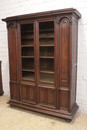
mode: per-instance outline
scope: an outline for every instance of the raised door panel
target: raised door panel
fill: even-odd
[[[16,100],[20,99],[19,98],[19,87],[17,83],[15,82],[10,82],[10,91],[11,99]]]
[[[69,101],[69,95],[68,91],[64,90],[61,90],[60,93],[60,109],[67,110],[68,110],[69,103],[68,99]]]
[[[35,86],[31,85],[21,85],[20,92],[20,97],[21,101],[26,102],[36,103],[35,102],[36,99],[35,98],[36,93],[35,95]]]
[[[42,106],[52,108],[56,108],[56,91],[51,89],[45,88],[39,88],[38,97],[38,104]]]
[[[70,47],[69,43],[70,31],[69,33],[70,24],[68,19],[64,17],[64,18],[61,19],[59,23],[59,33],[60,49],[60,63],[59,67],[60,75],[60,84],[59,82],[60,86],[59,88],[60,90],[60,109],[62,109],[67,110],[69,105],[69,91],[68,93],[69,89],[69,65],[70,59],[69,61],[69,56],[70,52],[69,54],[70,48],[68,47]]]

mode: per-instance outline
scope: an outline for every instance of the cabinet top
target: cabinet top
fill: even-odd
[[[34,18],[48,16],[58,15],[69,14],[73,14],[73,13],[77,15],[78,19],[82,16],[81,15],[78,10],[77,10],[73,8],[66,8],[68,9],[63,9],[57,10],[47,11],[43,12],[35,13],[28,14],[15,16],[7,17],[4,19],[1,20],[6,22],[13,21],[22,20],[25,19]]]

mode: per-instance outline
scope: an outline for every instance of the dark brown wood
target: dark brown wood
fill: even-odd
[[[26,19],[25,20],[29,19],[33,18],[31,19],[38,17],[42,17],[47,16],[45,17],[57,15],[60,14],[58,15],[66,14],[66,15],[70,13],[73,14],[71,13],[75,13],[79,19],[81,16],[81,15],[76,9],[72,8],[67,8],[69,9],[62,9],[58,10],[50,11],[43,12],[30,14],[24,15],[15,16],[11,17],[7,17],[6,19],[2,19],[3,21],[7,21],[5,22],[12,20],[10,21],[18,20],[22,20]]]
[[[76,103],[76,87],[77,61],[77,57],[78,25],[78,20],[81,16],[79,12],[75,9],[71,8],[67,9],[45,12],[40,13],[10,17],[2,20],[7,22],[8,34],[9,51],[10,73],[10,90],[11,96],[10,105],[19,107],[51,115],[68,119],[72,120],[78,108],[78,106]]]
[[[0,62],[0,95],[3,95],[4,91],[3,93],[3,88],[2,79],[2,75],[1,64],[1,60]]]

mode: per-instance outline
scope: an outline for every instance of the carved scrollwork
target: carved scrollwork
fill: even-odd
[[[12,28],[17,28],[17,22],[10,22],[12,23],[7,23],[7,28],[11,27]]]
[[[72,17],[70,16],[57,16],[56,19],[57,24],[59,24],[62,19],[64,21],[62,22],[68,23],[69,20],[69,23],[72,23]]]

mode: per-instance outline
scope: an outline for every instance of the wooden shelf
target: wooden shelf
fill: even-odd
[[[41,44],[38,46],[43,47],[54,47],[54,44],[42,44],[41,46]]]
[[[54,39],[54,36],[40,36],[39,39],[52,39],[50,38]]]
[[[22,78],[24,80],[30,81],[34,81],[34,75],[30,74],[31,75],[23,75]]]
[[[26,77],[23,77],[22,80],[30,81],[34,81],[34,79]]]
[[[29,39],[33,38],[34,40],[34,38],[33,34],[23,34],[22,37],[22,39],[28,39],[29,37]]]
[[[33,33],[33,30],[26,30],[28,31],[24,31],[20,34],[26,34],[29,33],[27,34]]]
[[[34,69],[22,69],[22,71],[29,72],[35,72]]]
[[[22,58],[34,58],[34,56],[22,56]]]
[[[34,45],[30,44],[32,45],[21,45],[21,47],[34,47]]]
[[[40,56],[40,58],[47,59],[54,59],[54,57],[50,56]]]
[[[54,75],[53,74],[41,73],[40,74],[40,82],[52,84],[54,84]]]
[[[20,40],[24,41],[29,40],[34,40],[34,38],[32,37],[28,38],[23,38]]]
[[[45,73],[50,74],[54,74],[54,72],[52,71],[43,71],[45,70],[42,71],[41,69],[40,73]]]
[[[50,80],[48,81],[49,80],[45,81],[47,80],[40,80],[41,83],[49,84],[53,84],[55,83]]]
[[[25,46],[29,45],[32,46],[30,45],[34,46],[34,40],[32,39],[30,40],[25,40],[23,41],[22,39],[21,46]]]

